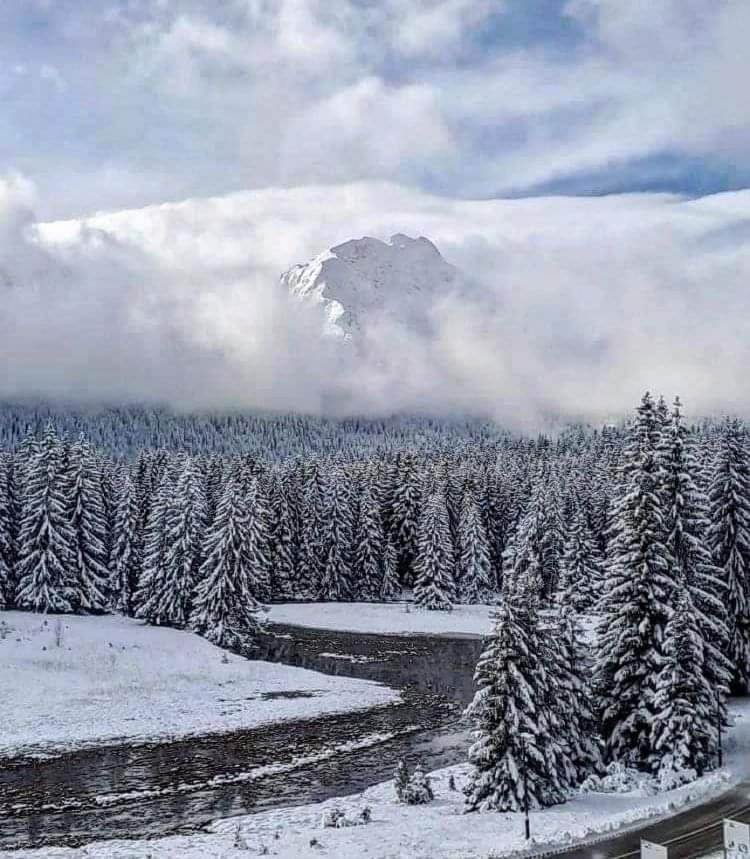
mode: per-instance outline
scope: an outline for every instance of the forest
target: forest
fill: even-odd
[[[0,608],[46,612],[100,613],[117,611],[152,624],[191,629],[223,647],[241,648],[262,622],[262,605],[274,601],[396,601],[407,591],[422,610],[446,611],[459,602],[495,605],[495,628],[476,670],[477,694],[466,715],[474,722],[476,740],[469,753],[476,772],[466,798],[468,808],[518,809],[526,799],[538,806],[553,805],[612,761],[658,775],[667,786],[715,767],[728,695],[747,693],[750,663],[750,484],[746,425],[737,418],[687,425],[678,399],[670,406],[646,393],[630,421],[598,428],[576,426],[534,438],[514,435],[488,423],[411,418],[339,421],[303,417],[180,415],[142,408],[80,412],[8,404],[0,415]],[[597,618],[593,643],[582,638],[581,616]],[[519,767],[528,771],[522,795]]]

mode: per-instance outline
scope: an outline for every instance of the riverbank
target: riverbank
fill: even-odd
[[[11,611],[0,614],[0,686],[5,703],[0,734],[0,757],[47,756],[98,746],[172,740],[176,738],[253,728],[269,723],[316,718],[327,714],[361,711],[398,702],[398,692],[377,683],[326,674],[260,660],[251,660],[222,650],[190,632],[149,626],[125,617],[46,616]]]

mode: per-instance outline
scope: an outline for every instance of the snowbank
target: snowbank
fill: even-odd
[[[45,754],[106,743],[162,739],[254,727],[268,722],[315,717],[323,714],[370,708],[399,700],[396,691],[372,682],[323,675],[312,671],[246,659],[223,651],[192,633],[148,626],[124,617],[44,616],[18,612],[0,613],[0,689],[8,706],[3,708],[0,754]]]
[[[302,859],[315,856],[342,859],[365,856],[369,859],[487,859],[505,856],[525,848],[522,814],[464,813],[462,789],[470,772],[468,765],[457,765],[429,774],[436,798],[431,805],[407,806],[396,803],[392,780],[375,786],[360,794],[299,807],[275,810],[215,822],[207,833],[145,841],[103,841],[80,848],[50,848],[2,853],[8,859],[218,859],[244,859],[248,856],[266,855],[284,859]],[[531,829],[534,845],[564,845],[577,840],[588,839],[651,817],[664,815],[724,790],[730,782],[746,776],[750,743],[750,700],[734,701],[732,708],[738,719],[727,741],[729,768],[672,791],[653,796],[648,786],[622,794],[590,793],[553,808],[531,813]],[[320,821],[338,807],[350,821],[357,821],[366,805],[372,810],[370,824],[339,828],[322,828]],[[448,783],[452,774],[457,790],[451,790]]]
[[[463,814],[462,788],[469,774],[469,765],[458,765],[435,772],[429,777],[437,799],[428,805],[412,806],[397,804],[391,780],[373,787],[358,795],[290,809],[278,810],[216,822],[208,834],[172,837],[151,841],[104,841],[80,849],[65,848],[10,852],[2,855],[16,859],[148,859],[219,859],[243,859],[248,856],[267,855],[283,859],[301,859],[314,856],[346,859],[367,855],[368,859],[477,859],[507,855],[525,847],[522,814]],[[727,777],[713,774],[694,784],[656,797],[632,793],[624,795],[597,794],[579,797],[562,806],[531,814],[531,831],[536,843],[562,844],[676,808],[716,790]],[[357,820],[365,806],[372,808],[370,824],[339,828],[322,828],[321,821],[335,808],[341,809],[349,820]],[[452,774],[457,790],[448,788]]]
[[[396,634],[432,634],[437,635],[468,634],[482,636],[488,635],[492,627],[490,613],[493,607],[486,605],[458,605],[448,612],[423,610],[410,605],[408,613],[403,603],[353,603],[331,602],[327,603],[291,603],[271,605],[267,618],[271,623],[288,624],[322,629],[371,633]]]

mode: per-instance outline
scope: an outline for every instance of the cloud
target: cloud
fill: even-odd
[[[1,394],[40,393],[98,399],[150,399],[191,407],[240,407],[335,413],[462,412],[489,415],[513,427],[533,428],[547,415],[597,419],[628,412],[646,388],[682,396],[693,413],[750,411],[750,392],[740,384],[750,357],[746,331],[750,250],[742,239],[750,222],[750,191],[689,200],[670,195],[626,195],[604,198],[547,198],[506,201],[456,201],[381,182],[245,192],[96,216],[82,221],[35,223],[29,218],[29,189],[17,178],[1,187],[3,257],[15,246],[0,332]],[[477,283],[471,297],[448,297],[429,306],[435,336],[426,337],[393,320],[374,319],[366,331],[363,354],[321,336],[323,325],[316,309],[288,301],[277,283],[281,271],[349,238],[367,235],[386,237],[395,232],[431,237],[446,257]]]
[[[714,176],[733,168],[750,169],[750,101],[736,97],[737,82],[750,78],[750,6],[743,0],[664,0],[660,2],[605,0],[502,0],[377,0],[249,0],[162,2],[112,0],[94,10],[72,3],[42,5],[36,10],[45,27],[0,27],[0,46],[8,59],[7,74],[0,73],[0,88],[9,90],[0,122],[0,163],[26,171],[39,182],[41,213],[61,215],[230,190],[314,182],[384,180],[462,198],[524,193],[543,186],[606,173],[656,158],[693,159]],[[23,11],[21,0],[10,0],[0,12],[0,24]],[[136,177],[130,189],[115,179],[127,173]],[[687,171],[675,171],[675,182],[690,184]]]

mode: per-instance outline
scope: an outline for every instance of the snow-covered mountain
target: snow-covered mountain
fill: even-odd
[[[413,238],[397,233],[386,242],[370,237],[351,240],[336,246],[303,265],[296,265],[282,275],[281,282],[295,297],[324,304],[329,332],[348,338],[354,336],[373,320],[396,320],[412,329],[421,330],[428,328],[430,307],[440,296],[463,290],[464,276],[443,258],[433,243],[425,237]]]

